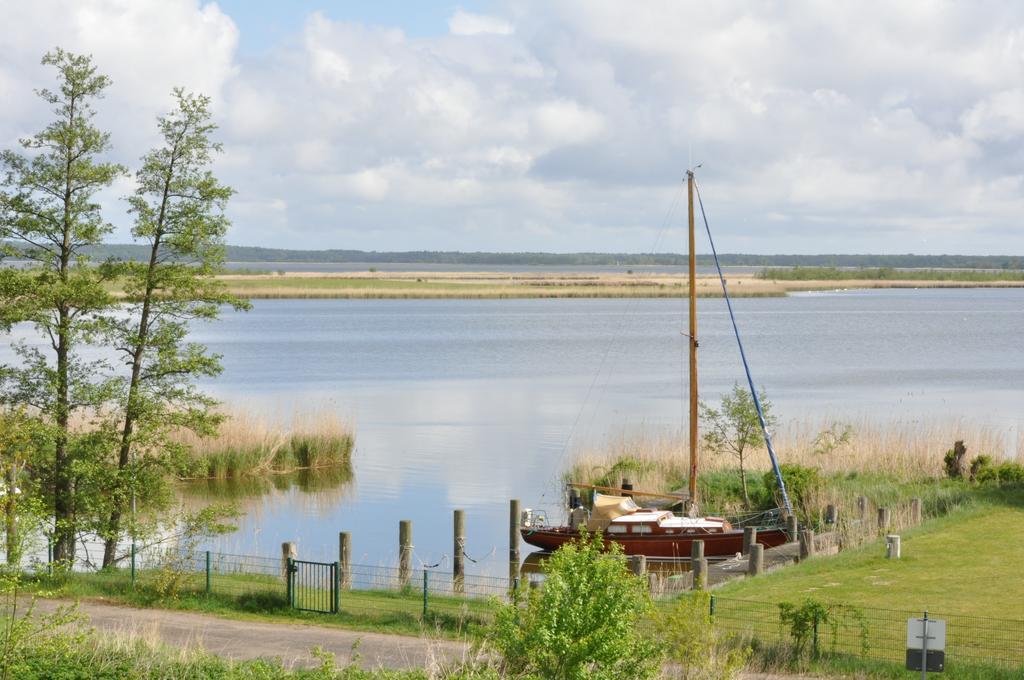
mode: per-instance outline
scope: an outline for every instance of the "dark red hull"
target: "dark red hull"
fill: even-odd
[[[626,555],[642,555],[655,558],[690,558],[693,540],[703,540],[705,557],[727,557],[743,551],[743,530],[739,529],[722,532],[675,534],[621,535],[604,535],[605,543],[618,543]],[[541,528],[524,528],[520,530],[524,541],[545,551],[552,552],[562,545],[578,537],[578,531],[565,527]],[[764,529],[757,532],[757,542],[768,548],[781,545],[789,541],[784,529]]]

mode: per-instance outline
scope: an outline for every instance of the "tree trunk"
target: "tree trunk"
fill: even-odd
[[[5,471],[6,493],[4,500],[4,505],[6,540],[5,548],[7,565],[16,567],[20,564],[21,556],[21,549],[17,523],[15,489],[16,479],[13,465]]]
[[[55,444],[54,473],[54,526],[55,541],[53,557],[55,562],[65,562],[67,567],[72,566],[74,559],[74,527],[72,491],[68,457],[68,438],[69,416],[67,324],[67,312],[61,309],[57,348],[57,392],[55,421],[58,427]]]
[[[744,506],[745,510],[749,510],[751,506],[749,498],[747,482],[745,472],[743,455],[742,452],[739,456],[739,469],[741,482]]]

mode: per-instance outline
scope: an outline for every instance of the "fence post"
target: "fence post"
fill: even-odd
[[[857,499],[857,503],[859,518],[862,521],[866,519],[868,505],[868,501],[867,497],[863,496],[859,496]]]
[[[291,564],[291,560],[297,559],[297,550],[295,542],[283,542],[281,547],[282,553],[282,574],[285,579],[289,579]]]
[[[796,541],[798,537],[798,524],[796,516],[790,513],[786,518],[786,531],[790,541]]]
[[[136,580],[136,546],[133,541],[130,548],[130,575],[131,585],[134,590]]]
[[[401,520],[399,527],[399,585],[400,589],[408,589],[411,576],[411,567],[413,547],[412,544],[412,520]]]
[[[205,591],[208,596],[211,594],[211,553],[208,549],[205,553]]]
[[[347,590],[351,587],[351,566],[352,544],[352,537],[350,532],[339,532],[339,564],[341,573],[339,584],[340,588]]]
[[[51,537],[48,534],[47,539],[47,572],[50,577],[53,573],[53,546]]]
[[[707,560],[703,558],[693,561],[692,567],[693,569],[693,574],[692,589],[696,591],[699,590],[705,590],[707,587],[707,576],[708,564]]]
[[[428,576],[429,572],[425,567],[423,570],[423,617],[425,621],[428,614],[428,597],[429,585]]]
[[[877,514],[878,528],[880,533],[884,533],[889,528],[890,522],[890,510],[887,508],[878,508],[878,516]]]
[[[911,499],[910,503],[911,517],[911,521],[913,525],[919,525],[922,521],[922,498],[916,497]]]
[[[643,576],[646,572],[646,555],[633,555],[629,557],[630,571],[637,576]]]
[[[805,560],[814,555],[815,554],[814,531],[810,529],[805,529],[800,532],[800,561]]]
[[[743,534],[742,554],[747,555],[749,554],[753,545],[757,543],[757,527],[744,527]]]
[[[694,540],[691,544],[691,563],[695,563],[699,560],[704,558],[704,540]]]
[[[341,571],[340,566],[340,562],[336,561],[333,565],[333,592],[332,613],[337,614],[340,609]]]
[[[455,509],[453,517],[453,532],[454,536],[453,557],[453,591],[457,594],[463,593],[464,589],[465,567],[465,511],[461,509]]]
[[[835,525],[838,521],[838,511],[837,506],[833,504],[830,504],[826,506],[825,523],[831,525]]]
[[[709,615],[714,618],[716,611],[716,596],[712,593],[709,598]]]
[[[517,499],[510,499],[509,528],[509,576],[510,580],[515,580],[519,578],[520,564],[520,555],[519,551],[520,537],[520,501]]]
[[[289,607],[294,607],[294,595],[293,580],[291,576],[292,568],[292,557],[286,557],[284,561],[285,565],[286,595]]]

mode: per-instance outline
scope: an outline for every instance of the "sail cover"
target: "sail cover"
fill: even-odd
[[[606,495],[595,492],[591,515],[587,523],[587,530],[592,531],[603,530],[616,518],[631,514],[640,509],[630,497]]]

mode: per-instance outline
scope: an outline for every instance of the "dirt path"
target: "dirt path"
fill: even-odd
[[[260,658],[280,658],[288,667],[315,665],[310,651],[317,646],[336,655],[339,665],[348,664],[357,652],[362,666],[367,668],[384,667],[395,669],[426,668],[463,659],[470,652],[468,644],[455,641],[347,630],[301,624],[240,621],[193,613],[155,609],[141,609],[82,601],[80,611],[88,616],[90,625],[103,632],[155,637],[166,644],[177,647],[200,647],[214,654],[237,660]],[[66,602],[39,599],[36,605],[39,611],[51,612]]]
[[[360,665],[365,668],[428,669],[467,659],[471,652],[469,645],[458,641],[348,630],[295,623],[272,623],[231,620],[203,614],[156,609],[143,609],[92,602],[82,602],[79,610],[89,618],[89,625],[104,633],[139,636],[148,639],[155,638],[170,646],[184,648],[199,647],[214,654],[231,659],[278,658],[288,667],[316,665],[311,650],[317,646],[335,655],[339,665],[347,665],[358,655]],[[38,599],[37,612],[52,612],[67,601]],[[747,674],[744,680],[792,680],[798,676]],[[799,676],[804,680],[815,680],[806,676]]]

